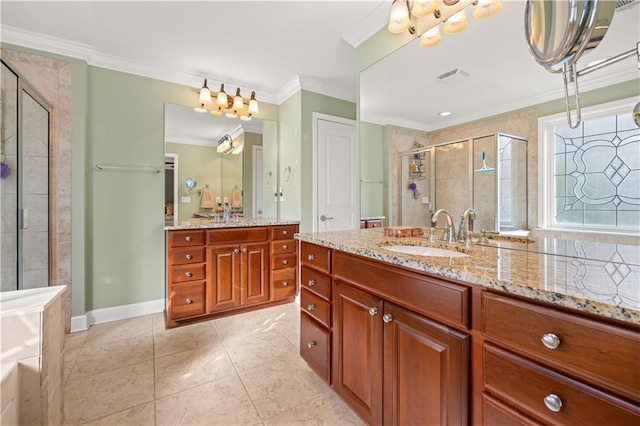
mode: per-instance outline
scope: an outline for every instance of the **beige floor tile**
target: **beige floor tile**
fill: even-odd
[[[116,340],[127,339],[138,336],[146,336],[151,335],[153,328],[151,315],[139,317],[91,326],[87,333],[85,345],[99,345],[105,342],[112,342]]]
[[[70,376],[71,380],[103,372],[153,359],[153,338],[150,333],[147,335],[140,335],[125,339],[121,338],[108,342],[101,338],[85,345],[80,352],[75,363],[73,370]]]
[[[296,320],[296,318],[299,318],[300,306],[296,303],[289,303],[287,304],[279,305],[272,307],[264,309],[259,310],[259,312],[268,319],[275,320],[285,321],[290,320]]]
[[[129,409],[83,424],[83,426],[112,426],[121,425],[126,426],[146,426],[155,424],[155,405],[153,401],[139,406],[133,407]]]
[[[85,341],[89,331],[81,331],[83,332],[78,332],[65,334],[64,343],[65,352],[67,350],[80,349],[83,345]]]
[[[264,423],[266,426],[287,425],[329,425],[333,426],[348,425],[366,425],[332,390],[327,391],[307,402],[283,413],[266,420]]]
[[[156,331],[154,335],[154,350],[156,358],[165,356],[180,352],[219,344],[220,340],[211,322],[204,322],[166,330]]]
[[[299,351],[300,343],[300,326],[298,322],[298,324],[286,323],[281,324],[277,324],[277,328],[290,343]]]
[[[156,400],[156,425],[254,425],[260,423],[260,418],[245,389],[237,375],[234,375],[215,381],[160,399]]]
[[[156,359],[155,368],[156,399],[186,390],[190,388],[228,376],[237,374],[222,344],[222,342],[212,346],[178,353]]]
[[[267,320],[263,314],[259,311],[254,311],[252,312],[211,320],[218,334],[223,341],[227,339],[235,337],[239,335],[260,333],[274,328],[275,324]]]
[[[166,326],[165,322],[164,313],[157,313],[152,315],[153,330],[154,334],[159,333],[160,333],[166,330]]]
[[[250,369],[263,364],[280,360],[280,359],[298,356],[298,350],[276,329],[274,328],[269,330],[256,332],[252,334],[242,334],[227,338],[224,342],[225,347],[236,368],[240,371]]]
[[[79,354],[80,354],[81,349],[80,347],[69,349],[65,347],[64,356],[64,381],[66,381],[70,376],[74,367]]]
[[[147,361],[141,363],[113,370],[84,378],[73,380],[68,380],[64,387],[65,409],[65,423],[70,424],[79,424],[90,421],[146,403],[154,400],[153,361]]]
[[[274,416],[309,401],[329,389],[326,385],[306,364],[296,352],[289,357],[282,357],[267,364],[248,370],[239,373],[251,397],[263,420]]]

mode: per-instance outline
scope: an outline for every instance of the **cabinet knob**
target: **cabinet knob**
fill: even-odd
[[[189,260],[193,258],[194,257],[190,254],[188,254],[185,256],[187,260],[188,258]]]
[[[377,227],[377,224],[372,224],[373,229],[374,228]]]
[[[371,307],[370,309],[369,307],[369,312],[371,316],[374,316],[378,314],[378,308],[376,307]]]
[[[307,307],[308,310],[311,311],[315,309],[315,304],[309,304]]]
[[[192,241],[192,237],[190,236],[186,236],[185,239],[187,242]]]
[[[283,281],[282,284],[284,287],[288,286],[289,282],[288,284],[288,281]]]
[[[393,316],[392,315],[387,313],[388,314],[384,314],[382,318],[385,323],[389,323],[393,320]]]
[[[308,256],[308,260],[311,261],[312,261],[316,258],[315,257],[313,254],[309,254]]]
[[[288,259],[287,261],[286,259],[282,261],[282,264],[287,265],[288,263]]]
[[[315,285],[315,280],[311,279],[309,280],[308,281],[308,286],[311,287]]]
[[[193,274],[191,272],[187,272],[184,274],[188,277],[192,277]]]
[[[288,248],[288,244],[287,246],[286,244],[281,247],[285,250],[289,249]]]
[[[188,298],[184,301],[188,304],[192,304],[193,303],[192,299]]]
[[[557,335],[556,335],[552,333],[547,333],[542,336],[541,340],[544,346],[548,348],[553,350],[558,348],[561,342]]]
[[[243,253],[247,253],[248,249],[247,248],[243,248],[242,251]]]
[[[310,349],[316,346],[318,344],[314,341],[311,341],[307,343],[308,348],[310,348]]]
[[[284,230],[282,232],[283,235],[287,235],[288,233],[288,231]]]
[[[547,408],[551,411],[556,412],[560,412],[562,408],[562,402],[560,398],[556,395],[554,394],[550,394],[544,397],[544,403]]]
[[[240,251],[239,249],[234,249],[234,253],[238,254]]]

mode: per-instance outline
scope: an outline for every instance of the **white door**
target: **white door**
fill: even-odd
[[[314,113],[316,148],[315,170],[317,186],[316,190],[315,219],[314,230],[321,231],[327,231],[353,229],[359,228],[360,219],[359,204],[359,151],[355,121]]]
[[[263,207],[263,150],[262,146],[253,146],[253,181],[252,190],[253,188],[252,201],[253,208],[252,217],[262,217],[264,212]]]

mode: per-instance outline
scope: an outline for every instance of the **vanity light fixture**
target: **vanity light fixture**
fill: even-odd
[[[259,105],[256,99],[255,91],[252,92],[250,99],[246,101],[240,94],[240,88],[237,88],[235,96],[231,97],[224,91],[224,84],[221,84],[220,89],[215,98],[215,105],[212,98],[211,92],[207,85],[207,79],[205,79],[203,85],[199,91],[199,102],[200,106],[193,109],[197,112],[204,113],[208,111],[213,115],[218,116],[224,114],[229,118],[239,118],[244,121],[250,121],[253,115],[259,114]],[[214,104],[209,110],[205,105]]]
[[[493,15],[501,9],[502,5],[500,0],[477,0],[473,1],[465,0],[394,0],[391,9],[388,30],[393,33],[401,33],[407,31],[416,37],[420,37],[420,46],[429,47],[437,45],[442,40],[438,26],[443,23],[442,30],[448,34],[454,34],[462,31],[468,26],[465,9],[470,6],[474,6],[473,17],[478,18],[483,18]]]
[[[239,154],[243,151],[244,145],[244,131],[243,126],[239,125],[229,133],[225,134],[218,140],[217,152],[224,155],[231,154]]]

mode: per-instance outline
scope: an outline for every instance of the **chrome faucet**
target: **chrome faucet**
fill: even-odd
[[[439,209],[432,215],[431,220],[431,226],[435,229],[438,219],[439,215],[442,213],[446,215],[447,225],[444,232],[443,236],[443,240],[449,243],[453,243],[455,238],[455,228],[452,216],[444,209]]]
[[[477,219],[477,216],[475,210],[471,208],[465,210],[462,216],[459,231],[458,229],[457,241],[465,243],[465,245],[470,245],[470,235],[469,231],[473,229],[473,221]]]

